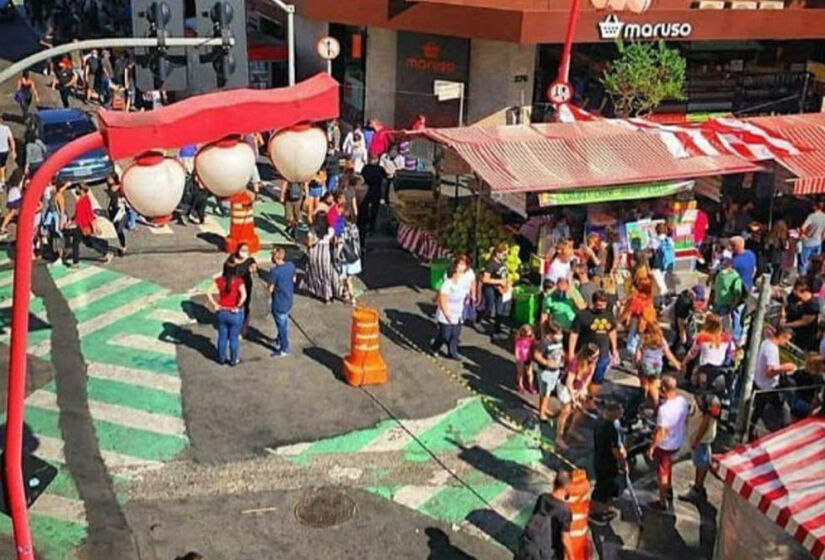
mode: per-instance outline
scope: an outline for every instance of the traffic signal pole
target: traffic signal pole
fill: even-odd
[[[295,30],[294,25],[295,5],[287,4],[281,0],[271,0],[275,5],[287,14],[287,33],[288,55],[288,77],[290,86],[295,84]]]
[[[75,51],[108,48],[149,48],[162,46],[171,47],[208,47],[224,45],[224,38],[167,38],[163,40],[156,38],[134,38],[108,38],[87,40],[68,43],[41,51],[23,59],[0,72],[0,85],[15,77],[21,72],[48,59]],[[230,43],[234,45],[234,41],[230,39]]]

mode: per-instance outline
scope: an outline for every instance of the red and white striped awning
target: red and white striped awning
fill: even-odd
[[[717,475],[731,488],[790,534],[818,559],[825,559],[825,418],[809,418],[733,451],[714,457],[713,468]]]
[[[699,156],[709,156],[732,155],[756,162],[801,155],[806,148],[797,145],[767,128],[745,120],[728,117],[711,119],[698,123],[664,124],[642,118],[604,119],[608,123],[651,134],[659,138],[675,158],[687,158]],[[557,107],[558,117],[561,122],[588,122],[599,118],[571,104],[562,104]]]

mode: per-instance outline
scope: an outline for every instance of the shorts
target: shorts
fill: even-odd
[[[641,364],[639,368],[639,375],[644,378],[651,379],[656,379],[660,378],[662,373],[662,369],[657,367],[646,366],[645,364]]]
[[[619,496],[620,492],[619,476],[613,473],[605,474],[596,473],[596,479],[594,489],[590,499],[600,503],[605,503]]]
[[[5,167],[7,163],[9,154],[9,150],[4,152],[0,152],[0,167]]]
[[[564,406],[572,401],[572,397],[566,386],[561,381],[561,374],[560,370],[542,370],[539,375],[539,394],[545,397],[549,397],[554,394]]]
[[[7,202],[6,207],[10,210],[16,210],[20,208],[22,201],[22,199],[18,199],[16,200]]]
[[[671,481],[672,472],[673,456],[676,452],[676,450],[672,451],[665,450],[660,448],[656,448],[653,455],[654,463],[656,467],[657,475],[660,480],[664,480]]]
[[[288,223],[295,223],[299,222],[301,218],[302,212],[303,200],[299,200],[297,201],[285,201],[285,218]]]
[[[362,272],[362,267],[361,260],[359,259],[351,263],[341,263],[341,274],[344,278],[357,275]]]
[[[310,187],[308,190],[308,196],[311,198],[319,199],[323,196],[324,192],[324,188],[319,186],[320,187]]]
[[[600,385],[604,383],[609,368],[611,363],[611,357],[608,353],[603,355],[600,355],[592,378],[592,383]]]
[[[692,459],[694,466],[698,468],[709,467],[711,462],[711,443],[700,443],[692,453]]]

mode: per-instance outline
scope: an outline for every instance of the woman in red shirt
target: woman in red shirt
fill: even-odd
[[[71,248],[71,259],[68,266],[77,266],[79,261],[79,248],[81,241],[86,245],[102,255],[104,263],[109,263],[114,256],[106,240],[96,236],[101,230],[89,196],[89,187],[85,184],[78,184],[75,190],[75,197],[74,218],[66,224],[66,242]]]
[[[244,312],[243,305],[247,295],[243,280],[236,267],[224,267],[223,274],[215,277],[214,282],[206,294],[209,301],[216,313],[218,325],[217,357],[220,364],[227,364],[226,354],[227,344],[229,347],[229,365],[234,366],[238,364],[239,338],[244,322]]]

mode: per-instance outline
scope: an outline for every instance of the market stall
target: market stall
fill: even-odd
[[[719,520],[714,560],[787,560],[825,558],[825,444],[825,418],[809,418],[730,452],[714,457],[713,470],[726,485]]]

